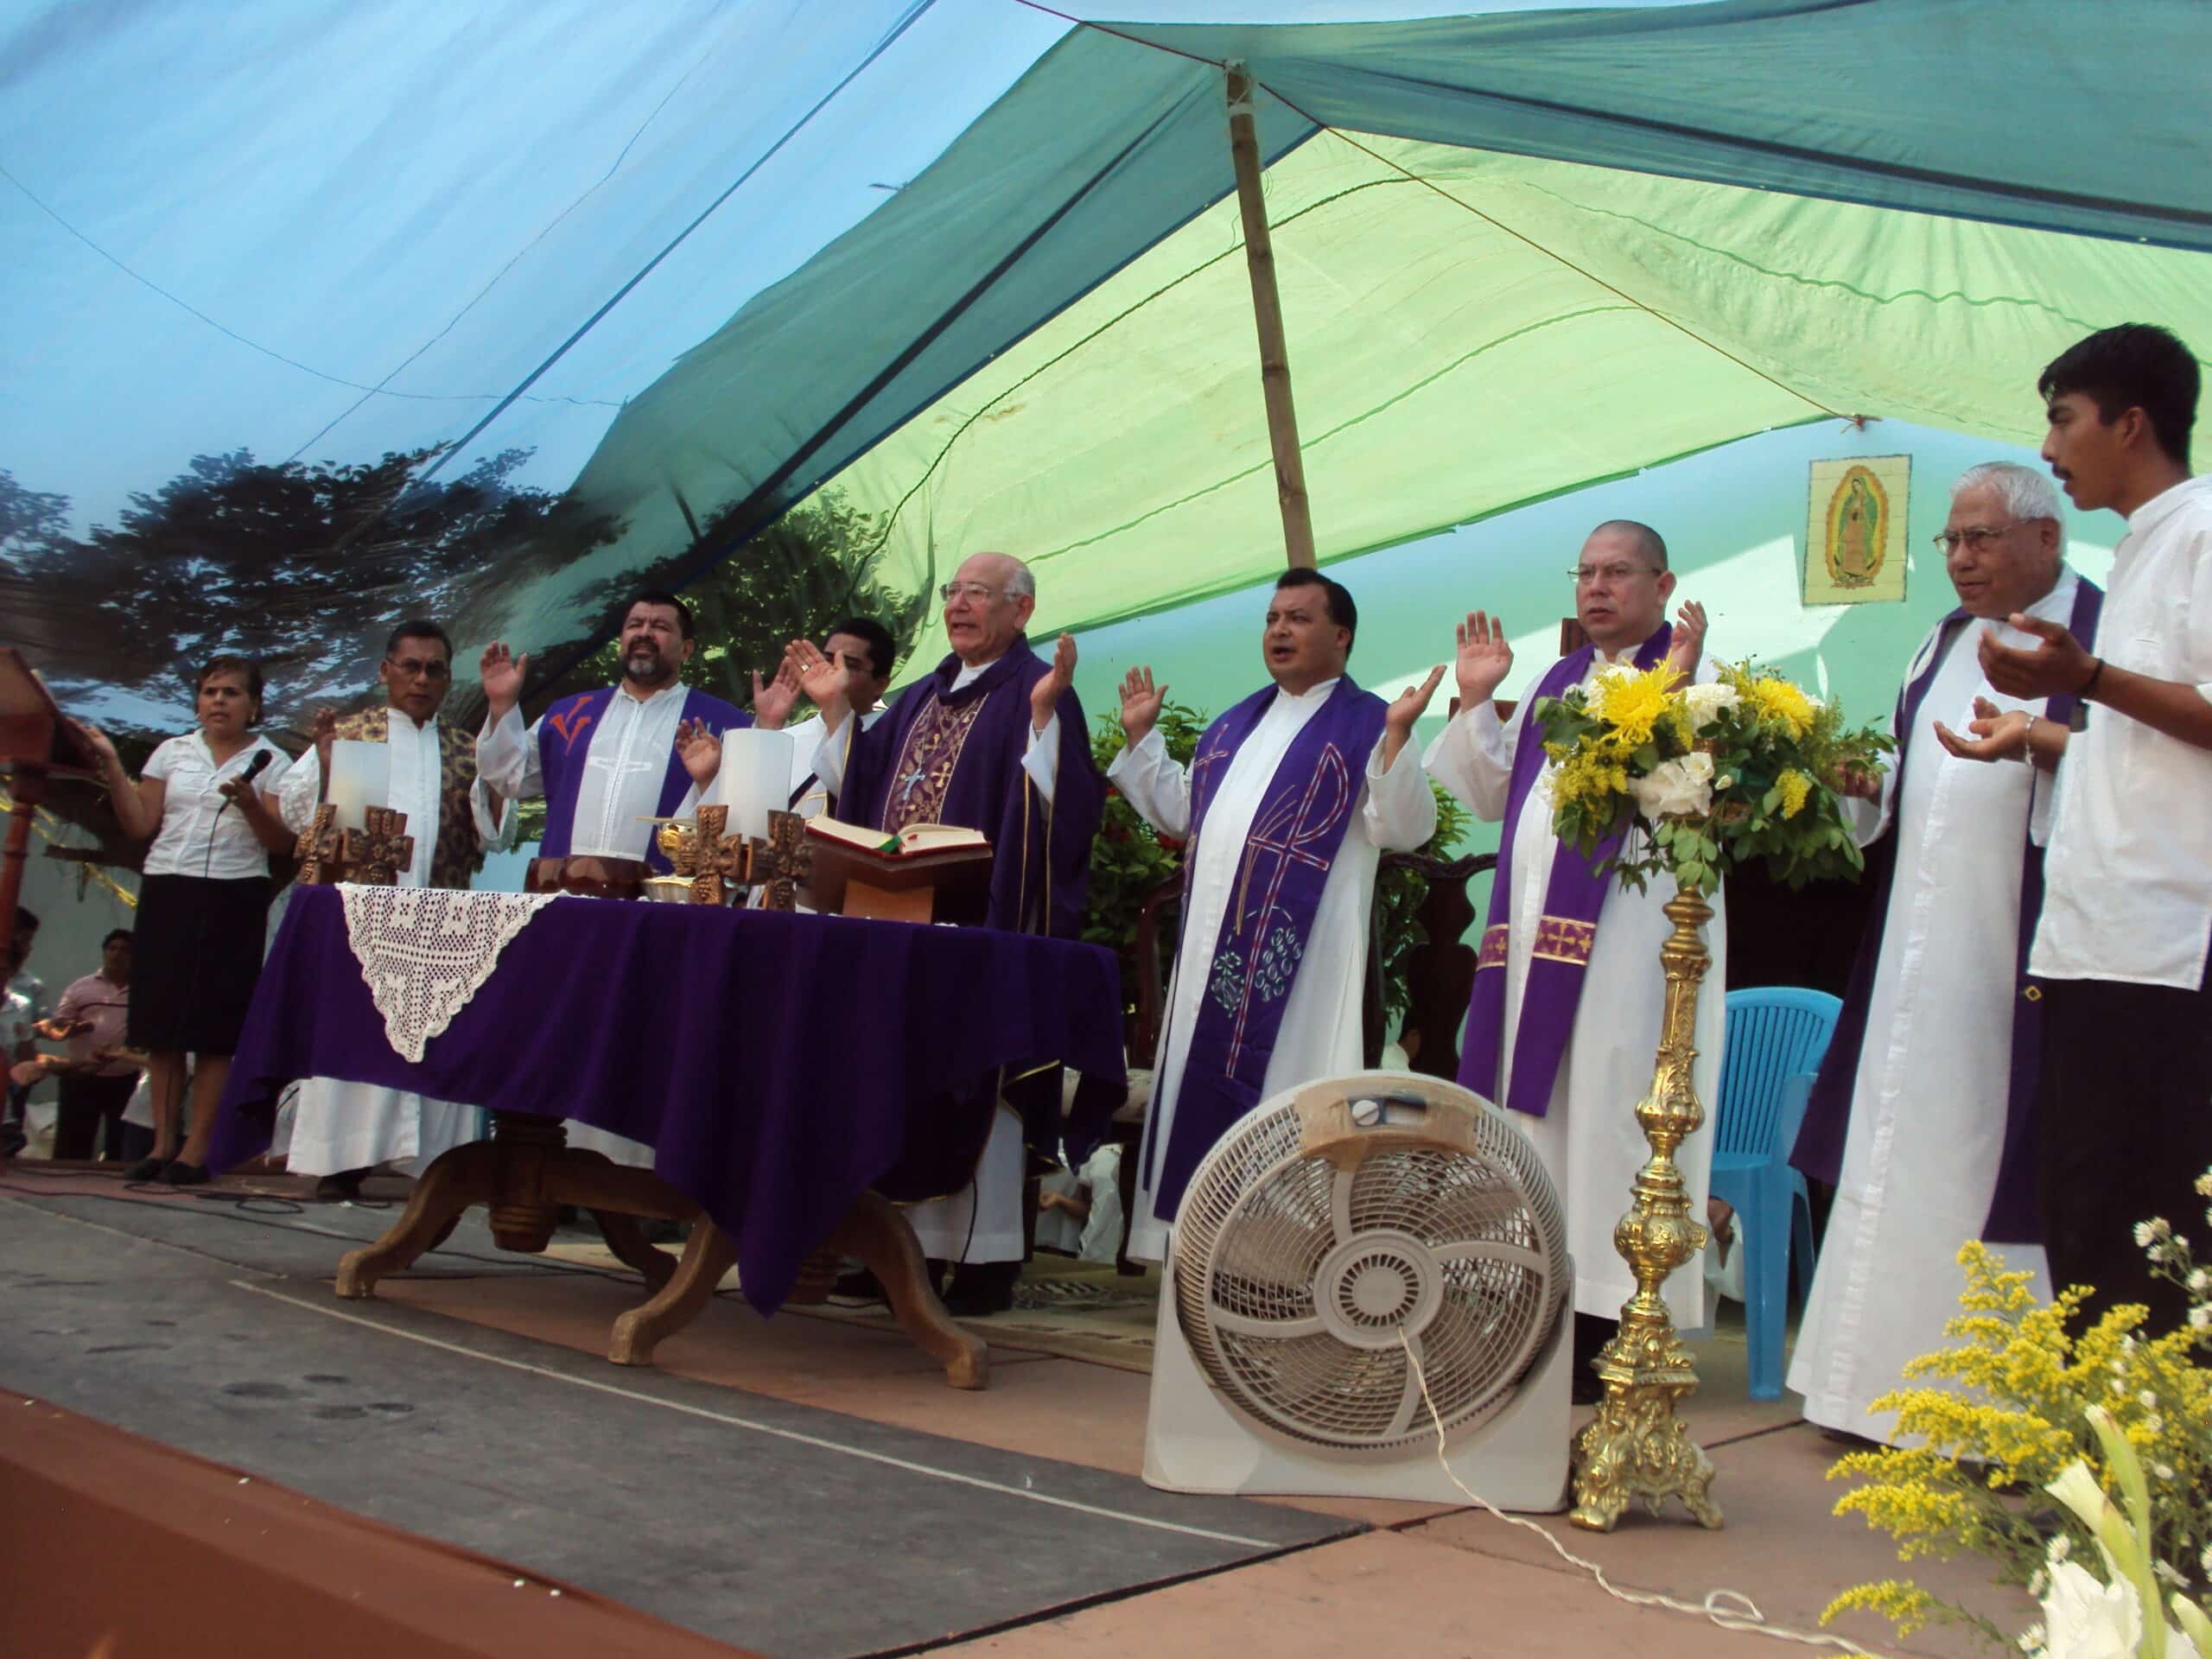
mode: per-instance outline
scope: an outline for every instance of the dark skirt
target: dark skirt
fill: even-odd
[[[129,1046],[143,1051],[226,1055],[233,1053],[262,966],[272,885],[266,876],[222,880],[174,874],[143,877],[134,925],[134,965],[127,1028]]]

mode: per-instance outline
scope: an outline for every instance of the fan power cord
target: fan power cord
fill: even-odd
[[[1569,1552],[1549,1529],[1534,1522],[1503,1512],[1461,1481],[1448,1462],[1446,1432],[1427,1384],[1424,1369],[1402,1329],[1398,1337],[1412,1367],[1437,1435],[1439,1460],[1448,1479],[1471,1503],[1498,1521],[1536,1535],[1564,1562],[1589,1574],[1606,1594],[1626,1604],[1660,1608],[1707,1618],[1720,1629],[1752,1633],[1808,1646],[1833,1648],[1866,1659],[1878,1659],[1869,1650],[1846,1638],[1825,1634],[1804,1632],[1770,1624],[1748,1596],[1732,1589],[1717,1588],[1708,1592],[1701,1603],[1692,1604],[1660,1593],[1623,1589],[1611,1584],[1601,1566]]]

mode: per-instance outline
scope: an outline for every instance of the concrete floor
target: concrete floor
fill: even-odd
[[[1122,1368],[998,1350],[990,1389],[963,1394],[901,1338],[848,1322],[791,1316],[764,1322],[733,1296],[720,1298],[644,1372],[608,1367],[601,1358],[611,1319],[639,1299],[635,1281],[502,1256],[475,1225],[369,1303],[339,1304],[327,1284],[338,1255],[392,1218],[374,1209],[127,1194],[106,1179],[47,1179],[0,1176],[0,1383],[290,1483],[317,1497],[617,1595],[671,1621],[775,1654],[1198,1655],[1572,1653],[1631,1643],[1641,1656],[1777,1649],[1769,1638],[1614,1599],[1530,1534],[1473,1510],[1367,1500],[1194,1500],[1152,1492],[1139,1483],[1148,1379]],[[1623,1587],[1697,1602],[1719,1586],[1745,1592],[1773,1623],[1809,1631],[1830,1596],[1853,1582],[1903,1575],[1886,1537],[1830,1513],[1841,1488],[1824,1479],[1837,1448],[1797,1421],[1794,1399],[1762,1406],[1745,1397],[1742,1344],[1725,1332],[1700,1350],[1705,1383],[1688,1415],[1717,1465],[1725,1531],[1635,1514],[1605,1537],[1541,1523]],[[2031,1610],[1966,1563],[1916,1563],[1912,1574],[2019,1628]],[[1947,1659],[1976,1650],[1962,1635],[1935,1631],[1897,1644],[1880,1621],[1854,1618],[1834,1629],[1872,1650]]]

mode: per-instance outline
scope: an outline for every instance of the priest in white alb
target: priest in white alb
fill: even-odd
[[[1904,1386],[1906,1362],[1943,1345],[1964,1281],[1955,1259],[1962,1243],[1980,1237],[1999,1248],[2010,1268],[2033,1272],[2038,1297],[2051,1294],[2037,1231],[2031,1122],[2039,1042],[2036,988],[2026,979],[2025,955],[2040,906],[2043,857],[2030,832],[2051,793],[2037,766],[1986,764],[1948,752],[1945,738],[2004,709],[2065,725],[2073,698],[2027,701],[1999,696],[1985,679],[1976,648],[1985,628],[2023,649],[2035,643],[2005,620],[2020,613],[2063,626],[2084,643],[2094,638],[2101,592],[2064,566],[2060,501],[2050,479],[2025,467],[1999,461],[1970,468],[1955,482],[1947,526],[1936,539],[1961,604],[1937,624],[1909,664],[1893,724],[1895,765],[1879,779],[1855,773],[1840,781],[1867,857],[1870,914],[1851,985],[1792,1157],[1797,1167],[1837,1189],[1815,1281],[1788,1375],[1810,1421],[1836,1433],[1886,1441],[1894,1417],[1870,1410],[1873,1400]]]
[[[1615,519],[1591,532],[1573,569],[1577,620],[1590,642],[1553,664],[1521,701],[1510,721],[1502,721],[1491,700],[1513,666],[1503,623],[1478,612],[1458,629],[1459,710],[1426,755],[1427,770],[1484,821],[1504,823],[1461,1056],[1459,1083],[1514,1113],[1560,1193],[1576,1276],[1575,1393],[1594,1398],[1597,1381],[1587,1369],[1636,1286],[1611,1238],[1649,1151],[1633,1111],[1650,1084],[1665,1000],[1659,949],[1674,928],[1662,909],[1670,884],[1627,891],[1608,873],[1556,838],[1547,778],[1552,767],[1531,716],[1538,700],[1595,684],[1599,673],[1619,664],[1646,671],[1663,661],[1695,679],[1715,677],[1700,658],[1706,617],[1694,602],[1669,626],[1664,610],[1675,586],[1662,539],[1646,524]],[[1713,961],[1698,1010],[1693,1079],[1708,1120],[1676,1153],[1694,1216],[1705,1213],[1725,1020],[1726,911],[1718,894],[1705,936]],[[1679,1330],[1705,1325],[1704,1277],[1695,1260],[1669,1275],[1663,1292]]]
[[[450,639],[433,620],[405,621],[391,633],[378,671],[386,703],[343,716],[324,709],[315,717],[315,746],[288,771],[277,793],[287,827],[302,832],[327,796],[331,746],[337,740],[381,744],[388,758],[388,790],[379,804],[405,814],[414,850],[409,868],[396,874],[398,886],[466,888],[487,851],[512,840],[514,814],[480,779],[470,735],[437,716],[452,684]],[[377,1165],[412,1160],[417,1172],[450,1147],[479,1138],[479,1109],[371,1085],[324,1078],[303,1079],[296,1103],[286,1166],[293,1173],[320,1176],[315,1196],[334,1201],[358,1198],[361,1179]]]
[[[853,616],[837,622],[824,634],[821,651],[828,660],[843,668],[848,677],[848,697],[863,731],[872,729],[885,711],[880,703],[898,660],[895,639],[884,625],[870,618]],[[827,730],[820,712],[786,727],[793,742],[789,810],[809,820],[832,810],[831,798],[816,769],[816,759]]]
[[[1154,688],[1149,669],[1131,670],[1121,691],[1126,746],[1107,774],[1135,809],[1164,835],[1186,839],[1184,917],[1144,1131],[1128,1255],[1160,1261],[1184,1188],[1204,1155],[1244,1113],[1284,1089],[1362,1070],[1363,1000],[1374,888],[1382,851],[1417,849],[1435,832],[1436,803],[1409,736],[1444,671],[1389,703],[1355,685],[1345,671],[1357,624],[1353,600],[1339,583],[1307,569],[1286,573],[1272,596],[1261,643],[1272,685],[1235,706],[1207,728],[1187,768],[1171,760],[1155,728],[1166,688]]]
[[[488,715],[476,741],[479,769],[488,783],[508,798],[546,798],[543,844],[525,881],[533,890],[586,892],[633,898],[648,873],[667,874],[671,866],[657,843],[655,819],[690,816],[720,770],[720,732],[753,726],[753,716],[682,681],[679,671],[697,649],[691,609],[673,593],[639,594],[625,614],[618,640],[622,674],[617,684],[556,700],[525,732],[518,707],[529,661],[498,641],[486,649],[479,664]],[[655,1163],[652,1147],[615,1132],[569,1120],[569,1143],[602,1153],[618,1162],[648,1168]],[[762,727],[777,728],[796,695],[795,678],[766,689],[756,672],[753,684]]]

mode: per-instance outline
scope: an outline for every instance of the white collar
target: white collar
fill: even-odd
[[[1313,687],[1304,693],[1294,693],[1278,684],[1276,689],[1280,698],[1294,703],[1306,703],[1325,699],[1332,691],[1341,677],[1334,677]]]
[[[2175,485],[2139,506],[2126,519],[2130,537],[2145,535],[2191,501],[2212,491],[2212,477],[2191,477]]]
[[[672,694],[682,695],[687,693],[690,688],[679,678],[646,697],[639,698],[628,690],[626,683],[618,683],[613,689],[616,699],[625,699],[643,708],[651,706]]]

